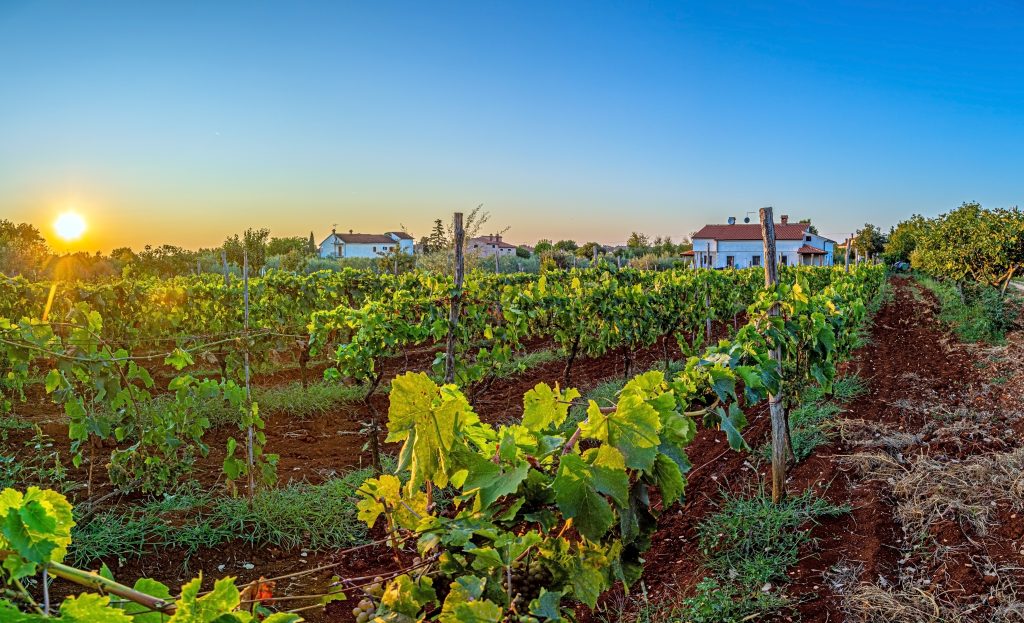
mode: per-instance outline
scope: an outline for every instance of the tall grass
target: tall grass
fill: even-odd
[[[959,292],[954,284],[918,274],[917,281],[934,294],[941,307],[939,320],[950,326],[959,339],[965,342],[982,342],[990,344],[1000,344],[1004,342],[1005,334],[1013,325],[1012,313],[1003,296],[997,289],[973,284],[965,284]]]

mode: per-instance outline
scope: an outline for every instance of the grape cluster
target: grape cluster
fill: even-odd
[[[535,560],[528,563],[524,560],[513,563],[511,573],[513,594],[529,600],[538,597],[541,588],[549,586],[553,578],[550,573],[539,561]]]
[[[352,610],[356,623],[366,623],[376,615],[376,602],[373,600],[379,600],[383,594],[383,590],[384,579],[380,577],[376,577],[371,585],[365,588],[365,591],[369,597],[363,598]]]
[[[530,601],[539,596],[541,588],[549,586],[553,578],[548,570],[537,560],[531,562],[521,561],[514,562],[511,571],[512,588],[511,592],[513,596],[512,605],[516,611],[526,612]],[[514,618],[507,617],[507,623],[535,623],[538,619],[528,616],[521,616]]]

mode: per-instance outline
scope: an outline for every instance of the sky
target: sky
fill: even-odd
[[[332,228],[372,233],[405,228],[419,238],[435,220],[482,204],[492,215],[487,230],[508,228],[506,240],[530,243],[542,238],[621,243],[632,230],[679,239],[709,222],[723,222],[770,205],[779,214],[812,219],[822,233],[838,239],[869,221],[886,228],[914,213],[935,215],[975,199],[991,207],[1019,205],[1024,185],[1024,2],[489,2],[103,2],[3,0],[0,11],[0,218],[33,222],[59,250],[97,250],[146,245],[214,246],[248,227],[270,227],[273,236],[326,236]],[[89,228],[82,240],[66,244],[54,239],[51,222],[71,207],[84,216]]]

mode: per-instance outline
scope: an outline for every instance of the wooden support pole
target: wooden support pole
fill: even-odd
[[[449,318],[449,332],[446,347],[445,383],[453,383],[455,378],[455,358],[456,334],[460,312],[464,274],[463,246],[464,242],[463,213],[457,211],[454,215],[454,288],[451,299]]]
[[[777,504],[785,498],[786,464],[788,452],[788,431],[783,402],[783,390],[780,385],[779,392],[769,394],[772,450],[772,500]],[[765,284],[769,289],[778,283],[778,268],[776,262],[776,242],[772,207],[761,208],[759,213],[760,217],[765,261]],[[775,361],[781,376],[781,347],[775,346],[770,353],[770,358]],[[779,306],[775,303],[769,311],[769,316],[777,318],[780,314]]]
[[[247,249],[243,249],[243,292],[244,308],[243,325],[244,357],[245,390],[246,396],[246,408],[250,410],[250,419],[252,406],[251,399],[249,336],[249,269]],[[254,445],[254,424],[250,421],[247,428],[247,456],[249,497],[253,497],[255,493],[255,468]]]
[[[226,251],[222,250],[221,255],[223,270],[224,285],[228,288],[229,282],[229,277],[228,264],[226,256]]]
[[[850,273],[850,268],[849,264],[850,260],[850,248],[853,242],[853,238],[851,235],[847,240],[845,252],[845,257],[844,264],[846,273]]]

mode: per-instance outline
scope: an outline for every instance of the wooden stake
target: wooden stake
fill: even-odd
[[[229,277],[228,264],[226,256],[226,251],[222,250],[221,255],[223,270],[224,285],[228,288],[229,282]]]
[[[850,258],[850,247],[852,246],[853,238],[852,236],[848,237],[845,252],[845,259],[844,264],[846,273],[850,273],[850,264],[849,266]]]
[[[449,317],[449,331],[446,348],[446,354],[445,383],[453,383],[455,376],[455,360],[456,332],[460,313],[464,272],[463,244],[464,240],[463,213],[457,211],[454,215],[454,290],[452,294]]]
[[[250,412],[250,418],[252,405],[251,400],[250,370],[249,335],[249,270],[247,249],[243,249],[243,290],[244,308],[243,325],[244,353],[244,362],[246,405]],[[250,499],[255,493],[254,427],[251,421],[247,428],[247,444],[248,482]]]
[[[772,500],[777,504],[785,498],[785,489],[788,433],[783,403],[783,392],[781,386],[777,394],[769,394],[769,401],[771,425],[772,457]],[[776,243],[772,207],[767,207],[760,210],[760,215],[765,261],[765,284],[769,289],[778,283],[778,268],[776,262]],[[781,375],[781,348],[777,346],[770,351],[770,358],[775,361]],[[777,318],[780,314],[779,306],[775,304],[769,311],[769,316]]]

